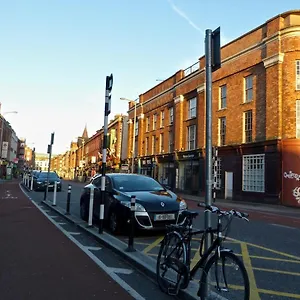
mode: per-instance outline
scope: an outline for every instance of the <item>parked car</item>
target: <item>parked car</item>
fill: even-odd
[[[165,188],[158,182],[152,178],[144,175],[136,174],[114,173],[106,174],[105,185],[105,207],[104,216],[106,224],[112,233],[117,233],[127,226],[130,215],[130,203],[132,195],[136,196],[136,204],[135,223],[138,228],[148,230],[156,230],[165,229],[165,225],[170,224],[179,224],[183,222],[184,218],[181,213],[188,208],[185,201],[179,197],[173,192]],[[80,215],[83,220],[88,220],[89,211],[90,191],[91,187],[94,186],[94,196],[93,215],[95,219],[99,219],[100,204],[101,196],[101,175],[97,175],[90,183],[84,187],[80,200]]]
[[[44,190],[46,189],[48,172],[44,171],[38,171],[40,172],[35,172],[33,176],[33,188],[35,191]],[[49,183],[48,190],[54,190],[54,183],[56,180],[57,184],[57,190],[58,192],[61,191],[62,187],[62,183],[60,178],[57,174],[56,172],[49,172]]]

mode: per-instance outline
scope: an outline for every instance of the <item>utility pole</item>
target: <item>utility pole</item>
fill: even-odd
[[[212,204],[212,173],[213,169],[212,158],[212,72],[220,68],[221,66],[220,43],[220,26],[214,31],[208,29],[206,30],[205,43],[206,77],[206,152],[206,160],[205,164],[206,168],[206,179],[205,200],[205,204],[209,206]],[[205,212],[205,229],[211,227],[211,212],[207,210]],[[205,250],[207,251],[210,246],[210,235],[206,235],[205,240]],[[208,293],[208,287],[206,284],[206,297]]]
[[[48,144],[48,148],[47,152],[49,155],[48,171],[47,176],[47,182],[45,191],[44,196],[44,200],[46,200],[48,195],[49,178],[49,176],[51,165],[52,148],[52,146],[54,143],[54,131],[51,135],[51,140],[49,146]]]
[[[106,161],[108,137],[108,117],[111,111],[111,92],[113,84],[113,75],[111,74],[110,76],[106,76],[106,83],[105,98],[104,119],[104,134],[103,139],[102,160],[102,166],[101,187],[101,197],[100,206],[99,217],[100,221],[99,226],[99,233],[103,233],[104,212],[105,194],[105,185]]]

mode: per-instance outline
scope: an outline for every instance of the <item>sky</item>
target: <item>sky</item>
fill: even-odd
[[[103,126],[104,112],[105,78],[112,73],[114,77],[112,93],[112,110],[110,120],[116,114],[127,112],[128,104],[119,97],[134,99],[154,86],[179,70],[184,69],[197,62],[204,53],[204,38],[205,30],[221,27],[221,42],[225,44],[258,26],[275,16],[286,11],[299,8],[299,1],[293,0],[253,1],[229,0],[225,1],[181,0],[48,0],[14,0],[6,1],[0,0],[0,91],[1,113],[17,111],[17,114],[4,114],[18,136],[26,138],[27,145],[36,148],[36,152],[46,153],[52,131],[56,134],[52,152],[56,154],[65,152],[70,146],[71,141],[82,135],[86,124],[90,137]]]

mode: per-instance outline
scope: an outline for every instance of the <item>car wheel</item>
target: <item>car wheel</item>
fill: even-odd
[[[89,214],[88,208],[86,202],[87,201],[82,201],[80,205],[80,215],[82,220],[87,221],[88,221],[88,212]]]
[[[108,227],[109,225],[109,230],[114,234],[118,234],[120,231],[120,226],[118,218],[115,212],[113,211],[111,211],[109,215],[109,222]]]

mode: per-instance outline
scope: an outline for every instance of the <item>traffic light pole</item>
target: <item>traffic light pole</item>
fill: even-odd
[[[47,176],[47,180],[46,187],[44,195],[44,200],[46,200],[48,196],[49,177],[49,175],[51,167],[51,162],[52,150],[52,146],[54,142],[54,133],[52,133],[51,136],[51,141],[49,145],[48,146],[48,151],[47,151],[49,154],[48,171]]]
[[[105,185],[106,163],[107,150],[108,136],[108,117],[110,113],[111,107],[111,93],[113,82],[113,75],[111,74],[110,76],[106,76],[106,82],[105,99],[104,120],[104,135],[103,139],[102,160],[102,166],[101,187],[101,199],[100,204],[99,219],[99,233],[103,233],[104,218],[105,200]]]

